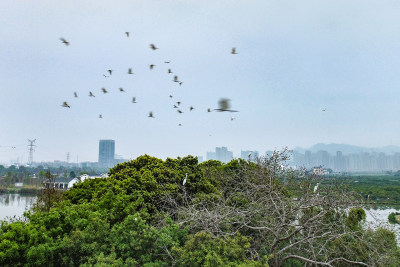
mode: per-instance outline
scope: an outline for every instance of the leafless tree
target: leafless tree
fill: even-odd
[[[238,233],[251,237],[250,257],[257,260],[263,255],[268,256],[270,266],[280,266],[286,261],[293,259],[303,262],[304,266],[383,266],[382,253],[372,241],[370,232],[352,223],[349,213],[350,209],[362,207],[361,198],[355,193],[349,192],[340,181],[333,180],[326,183],[327,179],[304,170],[295,170],[289,167],[284,163],[290,158],[290,152],[286,149],[281,152],[275,151],[271,157],[257,159],[255,163],[241,160],[225,165],[224,169],[212,167],[204,168],[204,174],[213,179],[219,184],[220,192],[206,195],[191,195],[185,186],[181,186],[181,192],[174,195],[168,193],[161,204],[174,220],[188,227],[191,232],[205,231],[216,236],[232,236]]]

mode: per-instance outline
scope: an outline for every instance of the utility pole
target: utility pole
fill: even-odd
[[[70,154],[71,153],[67,152],[67,163],[69,163]]]
[[[37,139],[32,140],[28,139],[29,145],[28,144],[29,150],[28,148],[29,152],[28,165],[31,166],[33,162],[33,157],[34,147],[37,145],[34,145],[34,144],[36,140]]]

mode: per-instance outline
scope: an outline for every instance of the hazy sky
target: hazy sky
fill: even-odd
[[[24,162],[28,160],[27,139],[37,139],[34,160],[66,160],[67,151],[72,161],[97,161],[99,139],[116,139],[116,153],[126,158],[134,158],[145,153],[163,158],[189,155],[204,155],[218,146],[227,146],[237,157],[242,149],[265,151],[270,149],[299,146],[308,147],[316,143],[342,143],[372,147],[394,144],[399,145],[400,122],[400,1],[367,0],[351,1],[296,1],[277,0],[273,1],[230,0],[218,1],[165,0],[121,1],[61,1],[1,0],[0,8],[0,163],[18,159]],[[241,111],[237,113],[217,112],[207,113],[207,108],[218,108],[218,100],[223,97],[231,99],[232,108]],[[175,101],[181,101],[182,114],[178,114],[173,105]],[[175,73],[183,82],[182,87],[171,81]],[[115,70],[110,78],[103,77],[108,69]],[[60,107],[64,100],[71,105],[71,109]],[[61,43],[60,36],[69,41],[70,47]],[[160,49],[153,51],[148,47],[152,42]],[[230,55],[231,47],[237,47],[237,55]],[[95,98],[88,98],[89,90],[96,94]],[[128,68],[133,68],[134,75],[127,75]],[[101,92],[102,86],[109,90],[108,95]],[[148,111],[153,111],[155,118],[148,118]],[[136,104],[130,103],[133,96],[138,100]],[[124,87],[126,93],[119,92],[118,87]],[[131,33],[129,39],[124,35],[127,30]],[[153,70],[149,70],[149,64],[156,64]],[[174,74],[166,73],[170,67]],[[196,108],[190,113],[189,106]]]

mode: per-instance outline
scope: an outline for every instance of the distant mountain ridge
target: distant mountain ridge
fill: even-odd
[[[382,152],[386,154],[392,154],[398,152],[400,152],[400,147],[398,146],[391,145],[375,148],[371,148],[351,145],[345,144],[338,144],[332,143],[330,144],[318,143],[307,149],[305,148],[297,147],[292,150],[302,153],[306,151],[310,151],[314,153],[319,151],[322,150],[326,151],[330,154],[336,154],[336,151],[340,151],[344,154],[357,154],[363,152],[373,153],[374,152],[378,153]]]

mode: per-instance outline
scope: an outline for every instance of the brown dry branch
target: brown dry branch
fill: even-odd
[[[360,199],[357,194],[347,191],[343,184],[339,181],[315,188],[318,183],[324,183],[324,178],[316,175],[307,173],[306,170],[294,170],[285,165],[290,153],[287,149],[281,152],[275,151],[270,158],[259,158],[255,164],[250,162],[238,161],[238,165],[217,170],[205,170],[206,174],[211,176],[219,183],[220,195],[206,196],[188,195],[183,185],[180,193],[175,195],[167,194],[163,200],[163,207],[175,221],[189,227],[190,232],[206,231],[216,236],[228,237],[240,233],[251,238],[250,256],[258,259],[265,254],[272,260],[268,263],[272,266],[280,266],[289,259],[301,260],[305,265],[320,266],[370,266],[379,265],[379,254],[375,245],[371,243],[365,235],[365,230],[359,227],[352,227],[348,222],[348,209],[360,207]],[[354,254],[354,244],[358,244],[357,251],[368,256],[362,260],[356,260],[358,256]],[[334,251],[333,246],[339,242],[342,247],[343,253],[339,254]],[[345,240],[352,239],[347,248]]]

